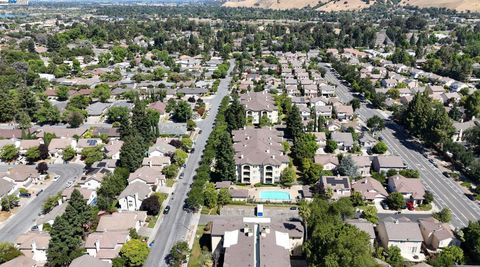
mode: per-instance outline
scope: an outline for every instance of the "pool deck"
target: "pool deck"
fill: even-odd
[[[260,192],[265,191],[273,191],[286,192],[290,194],[290,200],[269,200],[267,201],[274,202],[278,202],[280,203],[285,202],[289,202],[296,203],[298,198],[299,200],[301,197],[301,193],[302,187],[301,185],[295,185],[289,188],[283,188],[279,186],[265,187],[256,187],[248,188],[249,194],[249,198],[254,200],[255,201],[259,201],[263,202],[266,200],[261,200],[260,196]]]

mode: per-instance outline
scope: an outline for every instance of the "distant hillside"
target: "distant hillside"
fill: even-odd
[[[402,0],[400,4],[403,5],[409,5],[421,7],[436,7],[452,9],[459,11],[468,11],[480,12],[480,0],[434,0],[436,1],[428,0]]]
[[[223,5],[227,7],[252,7],[274,9],[291,9],[308,7],[315,8],[318,10],[327,12],[359,10],[366,8],[374,4],[376,0],[227,0]],[[443,7],[460,11],[467,11],[467,10],[480,12],[480,0],[401,0],[400,5],[409,5],[421,7]]]

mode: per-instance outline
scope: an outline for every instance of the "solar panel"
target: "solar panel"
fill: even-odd
[[[346,188],[348,185],[347,179],[343,179],[339,180],[341,179],[331,178],[327,178],[327,183],[333,186],[339,185],[343,185]]]
[[[93,139],[89,140],[87,140],[88,145],[91,146],[96,146],[97,142],[97,140]]]

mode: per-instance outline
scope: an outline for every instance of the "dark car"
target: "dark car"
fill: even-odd
[[[179,177],[179,179],[183,179],[184,175],[184,173],[181,173]]]
[[[168,214],[171,208],[170,206],[166,206],[163,212],[163,214]]]
[[[383,209],[385,210],[389,210],[388,204],[385,202],[387,201],[383,201],[380,203]]]
[[[291,209],[289,210],[297,210],[297,207],[293,206],[289,208]]]
[[[45,190],[42,189],[36,193],[36,196],[38,196]]]
[[[20,193],[19,196],[23,198],[30,198],[31,197],[31,193],[25,192],[27,193]]]

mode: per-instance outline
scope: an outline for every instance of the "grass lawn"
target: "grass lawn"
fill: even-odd
[[[156,216],[149,216],[148,228],[154,228],[155,225],[157,221],[158,217],[158,215]]]
[[[432,209],[432,205],[430,204],[424,204],[417,206],[415,209],[418,211],[430,211]]]
[[[216,207],[211,209],[210,209],[206,207],[202,207],[201,214],[206,215],[217,215],[217,209]]]
[[[189,258],[188,267],[201,267],[202,265],[202,247],[200,243],[201,240],[200,240],[204,233],[204,231],[205,225],[198,225],[198,226],[195,238],[190,257]]]
[[[173,187],[174,183],[175,185],[176,180],[174,179],[166,179],[166,186],[169,187]]]

